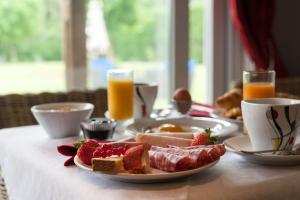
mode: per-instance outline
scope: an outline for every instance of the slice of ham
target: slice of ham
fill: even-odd
[[[187,150],[189,149],[171,148],[165,148],[156,146],[152,146],[151,149],[152,151],[168,153],[177,155],[182,156],[186,156],[190,158],[191,162],[190,168],[195,168],[203,165],[206,164],[209,159],[209,157],[208,152],[204,149],[195,149]]]
[[[191,159],[187,156],[183,155],[178,155],[170,153],[165,152],[155,151],[150,150],[149,152],[150,164],[151,167],[159,169],[165,171],[171,172],[182,171],[186,170],[191,169],[192,163]]]
[[[185,147],[169,146],[169,147],[173,148],[188,149],[195,149],[210,148],[214,148],[219,152],[220,156],[224,155],[226,151],[225,146],[224,144],[216,144],[214,145],[201,145],[193,146]]]
[[[152,146],[149,152],[150,160],[150,164],[152,167],[171,172],[191,169],[199,167],[211,162],[218,160],[225,152],[224,145],[200,145],[202,146],[184,147],[177,147],[173,146],[169,147],[164,147]]]

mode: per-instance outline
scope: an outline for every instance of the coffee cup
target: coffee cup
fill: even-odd
[[[300,130],[300,100],[279,98],[262,98],[264,99],[244,100],[242,102],[242,112],[244,123],[248,130],[248,134],[252,145],[252,150],[256,151],[267,150],[291,150],[293,147],[295,139],[297,135]]]
[[[147,83],[135,83],[134,86],[134,117],[135,119],[140,118],[145,118],[150,117],[151,111],[152,113],[154,103],[157,96],[158,89],[158,85],[154,83],[149,84]]]

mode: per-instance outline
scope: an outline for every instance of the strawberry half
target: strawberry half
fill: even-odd
[[[81,145],[78,150],[77,153],[78,158],[84,163],[88,165],[91,165],[91,160],[93,156],[93,154],[96,149],[96,148],[100,146],[97,141],[93,140],[86,140]]]
[[[128,149],[125,153],[123,158],[124,168],[128,171],[132,173],[145,173],[146,169],[146,164],[145,159],[149,159],[146,157],[144,145],[137,145],[139,146],[132,147]]]
[[[217,138],[212,136],[211,135],[212,132],[211,132],[210,128],[206,129],[204,130],[206,131],[198,133],[194,138],[191,143],[191,146],[204,145],[208,145],[215,144],[217,142]]]

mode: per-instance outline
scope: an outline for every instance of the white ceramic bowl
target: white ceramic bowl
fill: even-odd
[[[94,109],[94,105],[89,103],[78,103],[64,102],[62,103],[53,103],[37,105],[32,107],[31,110],[35,118],[42,127],[43,127],[50,138],[61,138],[66,137],[75,136],[79,135],[80,131],[80,122],[84,121],[90,117]]]

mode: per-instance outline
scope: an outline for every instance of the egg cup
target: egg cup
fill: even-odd
[[[175,109],[179,112],[183,114],[185,114],[190,110],[192,103],[192,101],[180,100],[174,100],[173,98],[172,103]]]

